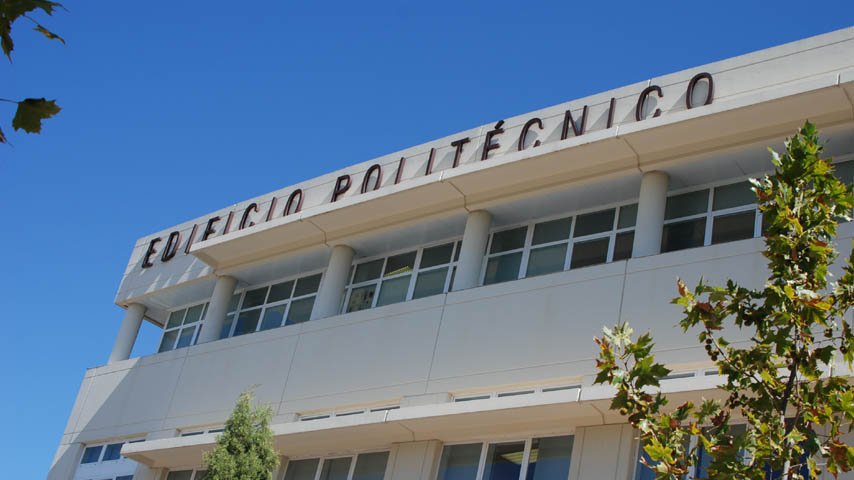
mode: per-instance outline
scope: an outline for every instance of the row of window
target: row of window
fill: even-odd
[[[400,409],[400,405],[391,405],[388,406],[365,408],[345,410],[336,412],[313,414],[300,415],[299,420],[302,421],[308,421],[332,418],[358,415],[373,412],[381,412]]]
[[[486,285],[631,258],[637,212],[636,203],[501,229],[490,234],[483,262],[482,284]],[[448,292],[452,290],[460,246],[459,240],[380,257],[362,260],[351,268],[342,307],[342,312],[352,312]],[[761,236],[762,223],[749,182],[744,181],[671,195],[666,202],[661,251],[667,252]],[[245,291],[234,296],[220,338],[309,321],[322,274],[317,273]],[[194,344],[202,327],[207,305],[200,304],[171,313],[158,351],[165,351]],[[837,174],[845,181],[854,181],[854,161],[837,164]]]
[[[531,438],[525,440],[495,443],[471,443],[444,446],[439,466],[437,480],[533,480],[568,479],[574,438],[573,435],[551,437]]]
[[[353,456],[346,456],[330,458],[318,458],[295,460],[289,461],[287,465],[284,480],[384,480],[389,457],[389,451],[384,452],[364,453]]]
[[[126,443],[135,443],[145,441],[142,439],[138,439],[129,441],[89,446],[85,448],[81,460],[80,464],[94,464],[104,462],[120,460],[121,458],[120,453],[122,446]]]

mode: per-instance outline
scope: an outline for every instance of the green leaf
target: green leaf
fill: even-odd
[[[41,25],[37,25],[37,26],[34,30],[41,33],[46,37],[51,40],[55,39],[61,41],[64,45],[66,42],[63,38],[56,34],[50,31]]]
[[[12,125],[15,130],[22,129],[28,133],[40,133],[42,125],[41,121],[51,117],[58,113],[61,109],[53,100],[48,101],[44,98],[38,99],[34,99],[28,98],[18,103],[18,108],[15,117],[13,118]]]
[[[0,143],[8,143],[8,141],[5,136],[1,128],[0,131]]]

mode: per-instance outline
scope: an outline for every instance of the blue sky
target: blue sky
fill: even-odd
[[[47,473],[86,368],[105,364],[124,312],[112,301],[133,245],[138,238],[224,206],[387,153],[493,121],[678,70],[842,28],[854,23],[854,2],[828,2],[697,2],[615,4],[611,2],[433,2],[409,6],[411,2],[368,3],[270,2],[243,9],[240,2],[65,2],[69,10],[42,21],[69,41],[67,46],[45,40],[20,21],[14,27],[14,64],[0,60],[0,98],[54,97],[64,111],[45,123],[41,136],[11,131],[12,108],[0,102],[0,125],[15,147],[0,146],[0,199],[6,212],[0,237],[0,297],[5,321],[0,340],[4,393],[0,399],[6,435],[0,436],[6,478],[43,478]],[[144,325],[133,355],[152,353],[159,338],[158,329]]]

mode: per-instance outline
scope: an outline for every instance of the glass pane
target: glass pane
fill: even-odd
[[[711,243],[715,244],[744,239],[753,238],[755,227],[755,211],[717,216],[713,218],[712,235]]]
[[[411,275],[406,275],[394,279],[383,281],[381,287],[379,297],[377,301],[377,306],[387,305],[404,301],[406,297],[411,279]]]
[[[196,345],[198,342],[201,331],[204,324],[202,323],[203,324],[199,324],[197,334],[194,340],[193,341],[193,345]]]
[[[448,291],[452,291],[454,283],[455,275],[457,267],[455,265],[452,269],[448,289]]]
[[[125,475],[121,476],[117,476],[115,479],[116,480],[133,480],[133,475]]]
[[[198,305],[188,309],[186,317],[184,319],[183,324],[188,324],[193,323],[201,319],[202,312],[205,305]]]
[[[603,210],[605,211],[596,212],[577,216],[575,228],[573,233],[573,237],[578,237],[613,230],[614,222],[615,209]]]
[[[288,462],[286,473],[284,480],[314,480],[317,470],[319,459],[306,459],[302,460],[296,460]]]
[[[165,480],[190,480],[192,476],[193,470],[182,470],[180,471],[170,471],[167,476]]]
[[[419,268],[423,269],[439,265],[450,263],[453,249],[453,243],[446,244],[434,247],[426,248],[423,250]]]
[[[236,336],[252,332],[254,332],[257,328],[261,312],[261,308],[247,312],[243,312],[239,315],[233,336]]]
[[[379,278],[383,263],[383,259],[380,259],[361,264],[356,267],[354,278],[352,283],[354,284],[374,279]]]
[[[318,274],[298,279],[296,285],[294,293],[294,297],[297,297],[314,293],[318,290],[321,278],[321,274]]]
[[[526,273],[527,277],[551,273],[563,270],[566,258],[567,244],[560,244],[544,248],[532,249],[530,253]]]
[[[569,478],[570,463],[574,437],[570,436],[551,437],[538,439],[533,439],[526,480],[538,480],[565,479]]]
[[[379,452],[375,453],[358,455],[352,480],[383,480],[388,460],[389,452]]]
[[[181,325],[186,310],[180,310],[171,313],[168,320],[167,324],[165,328],[168,329],[174,328]]]
[[[301,323],[310,320],[311,313],[314,305],[315,297],[310,297],[291,302],[288,314],[286,325],[291,325]]]
[[[562,240],[567,240],[569,237],[572,218],[568,218],[560,219],[539,223],[534,226],[534,230],[532,244],[537,245]]]
[[[82,456],[81,464],[93,463],[98,462],[103,446],[99,446],[87,447],[84,451],[83,458]]]
[[[747,181],[738,183],[714,188],[713,209],[715,211],[734,207],[756,203],[757,199],[756,195],[751,190],[751,184]]]
[[[226,318],[220,334],[220,339],[227,338],[231,330],[234,318],[234,314],[228,314]]]
[[[668,197],[666,201],[665,212],[665,220],[703,213],[707,212],[709,190],[707,189],[674,196]]]
[[[444,289],[445,281],[447,276],[448,268],[447,267],[419,273],[416,282],[415,288],[413,294],[413,299],[416,299],[438,294],[444,293]]]
[[[617,261],[631,258],[633,247],[634,231],[624,232],[616,234],[613,256],[613,261]]]
[[[455,242],[455,246],[454,261],[455,262],[459,260],[460,252],[460,243],[462,242]]]
[[[347,312],[352,312],[371,308],[376,287],[376,285],[370,285],[353,289],[348,303]]]
[[[193,326],[186,327],[182,329],[177,343],[176,348],[181,348],[186,347],[190,345],[192,341],[196,326],[192,325]]]
[[[290,298],[293,288],[294,282],[293,280],[281,283],[271,286],[267,302],[271,303],[283,300]]]
[[[103,456],[102,461],[115,460],[120,459],[120,451],[122,447],[123,443],[116,443],[107,445]]]
[[[193,478],[193,480],[205,480],[205,479],[207,475],[207,471],[205,470],[197,470]],[[118,478],[115,480],[119,480]]]
[[[484,285],[492,284],[517,279],[519,274],[519,268],[521,263],[522,251],[517,253],[490,258],[487,263]]]
[[[477,473],[480,456],[482,447],[480,443],[472,444],[444,446],[442,453],[437,480],[475,480]]]
[[[260,330],[265,330],[281,326],[283,321],[285,312],[287,305],[282,305],[274,307],[268,308],[264,311],[264,315]]]
[[[351,459],[349,456],[344,458],[339,458],[324,460],[319,480],[347,480],[350,468]]]
[[[241,294],[234,294],[230,300],[228,312],[230,313],[236,311],[238,307],[240,299]]]
[[[384,275],[385,277],[404,273],[413,271],[416,254],[415,251],[408,253],[392,256],[387,259]]]
[[[605,263],[607,259],[607,255],[610,238],[606,238],[574,243],[570,265],[571,269],[579,268],[587,266]]]
[[[854,161],[849,161],[840,163],[834,165],[835,169],[835,174],[843,183],[850,184],[854,183]]]
[[[158,349],[158,353],[171,350],[174,348],[175,341],[179,333],[177,329],[164,333],[160,345]]]
[[[265,303],[266,295],[268,287],[265,287],[248,291],[247,291],[244,297],[243,303],[241,308],[245,309],[262,305]]]
[[[485,468],[484,469],[483,480],[516,480],[520,477],[522,459],[524,452],[524,442],[514,442],[512,443],[490,444],[487,453]]]
[[[636,220],[638,204],[632,204],[620,207],[620,211],[619,215],[617,229],[629,228],[636,225]]]
[[[662,242],[662,252],[667,252],[702,246],[704,243],[706,218],[700,218],[693,220],[668,224],[663,227]]]
[[[520,227],[514,229],[498,232],[493,234],[492,243],[490,249],[490,253],[497,253],[522,248],[524,245],[527,229],[527,227]]]

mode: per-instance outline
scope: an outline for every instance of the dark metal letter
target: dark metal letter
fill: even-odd
[[[533,118],[528,121],[524,125],[519,138],[518,145],[518,151],[523,151],[528,131],[532,125],[536,124],[540,130],[544,129],[543,124],[540,118]],[[534,148],[542,144],[541,143],[540,140],[536,140],[533,145]]]
[[[229,232],[233,218],[235,212],[231,211],[228,216],[226,222],[225,229],[224,227],[223,235],[227,234]]]
[[[150,260],[151,256],[158,252],[155,248],[156,243],[161,242],[161,237],[156,237],[150,241],[150,243],[143,260],[142,264],[142,268],[148,268],[153,266],[153,264]]]
[[[382,175],[382,170],[381,165],[377,164],[373,164],[366,172],[361,186],[361,193],[366,193],[368,190],[368,183],[370,178],[374,171],[378,172],[377,173],[377,180],[373,189],[371,190],[376,190],[381,187]]]
[[[255,222],[249,221],[249,224],[247,225],[249,218],[250,211],[255,210],[253,211],[258,212],[258,207],[257,203],[253,202],[245,209],[240,222],[238,230],[242,230],[246,227],[251,227],[255,225]]]
[[[564,140],[568,138],[568,133],[570,125],[575,136],[579,136],[585,133],[586,129],[586,123],[588,111],[588,107],[586,104],[583,108],[581,119],[581,124],[580,128],[577,127],[570,110],[566,110],[563,123],[561,136],[561,140]]]
[[[274,196],[271,201],[271,204],[266,217],[265,221],[269,221],[272,219],[273,213],[277,203],[277,197]]]
[[[303,193],[301,189],[297,189],[291,193],[286,203],[284,213],[283,211],[283,216],[286,216],[292,213],[297,213],[301,211],[303,200]],[[293,212],[290,211],[293,206],[294,200],[298,194],[299,199]],[[349,189],[349,181],[347,187]]]
[[[430,175],[432,172],[433,164],[435,153],[435,148],[431,148],[430,151],[429,156],[426,167],[425,175]]]
[[[350,188],[351,184],[351,180],[350,175],[343,175],[338,177],[336,181],[335,186],[332,193],[331,202],[334,202]]]
[[[172,231],[167,239],[167,242],[160,260],[163,262],[167,262],[173,258],[176,255],[180,241],[180,231]]]
[[[655,92],[659,98],[663,98],[662,90],[659,86],[655,85],[651,85],[643,90],[639,97],[636,107],[636,114],[635,116],[637,121],[641,121],[645,118],[642,118],[644,104],[646,100],[650,93]],[[656,109],[653,115],[653,118],[661,115],[661,110],[657,108]]]
[[[705,78],[708,82],[708,91],[706,100],[702,105],[708,105],[713,102],[714,90],[713,82],[711,74],[707,72],[702,72],[694,76],[689,82],[686,95],[686,106],[688,110],[694,107],[693,102],[693,94],[695,86],[700,80]]]
[[[401,181],[404,167],[405,165],[406,159],[405,157],[401,157],[399,161],[399,165],[397,171],[394,184],[398,184]]]
[[[497,135],[502,134],[504,131],[502,127],[505,121],[501,120],[495,125],[494,129],[487,132],[485,136],[485,142],[482,154],[481,161],[486,160],[490,151],[496,149],[500,148],[500,143],[492,143],[493,137]]]
[[[186,245],[184,250],[185,254],[189,254],[190,250],[191,247],[194,241],[197,230],[198,225],[194,224]]]
[[[464,145],[470,142],[470,137],[466,137],[452,142],[450,145],[456,148],[454,157],[453,166],[452,168],[456,168],[459,164]]]
[[[215,228],[212,226],[221,219],[218,215],[209,219],[207,223],[206,227],[202,235],[201,241],[208,240],[209,236],[215,233]]]
[[[613,122],[616,100],[616,99],[612,97],[610,101],[609,112],[608,117],[607,124],[606,128],[610,128],[613,126]]]

